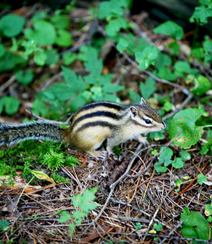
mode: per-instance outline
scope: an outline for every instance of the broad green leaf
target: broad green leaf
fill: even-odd
[[[160,223],[155,223],[154,225],[154,229],[157,231],[161,231],[163,228],[162,224]]]
[[[11,70],[18,65],[21,64],[25,63],[27,60],[20,56],[7,52],[5,52],[5,53],[1,59],[0,60],[0,72],[4,71],[8,71]]]
[[[108,36],[113,36],[117,35],[117,31],[118,33],[121,28],[126,29],[127,27],[127,21],[123,18],[116,18],[118,19],[111,20],[108,25],[105,26],[105,29]]]
[[[68,16],[64,15],[56,15],[51,17],[51,21],[53,22],[55,27],[59,29],[67,29],[69,24],[69,20]]]
[[[167,100],[164,104],[163,109],[167,112],[171,111],[172,110],[174,106],[173,103],[172,103],[168,101]]]
[[[76,62],[77,56],[75,53],[64,53],[63,56],[64,65],[69,65],[73,63],[75,60]]]
[[[9,228],[7,227],[11,224],[6,220],[4,219],[0,221],[0,230],[5,231]]]
[[[167,172],[168,168],[167,170],[167,167],[163,166],[162,167],[160,162],[156,162],[154,166],[155,169],[157,173],[163,173]]]
[[[76,94],[77,92],[81,92],[85,90],[85,85],[83,80],[81,76],[78,76],[68,68],[67,68],[63,66],[62,67],[63,75],[65,82],[69,85],[70,89],[71,90]]]
[[[35,54],[34,58],[34,62],[38,65],[43,66],[44,65],[47,58],[47,57],[43,50],[41,52],[41,50],[36,54]]]
[[[130,99],[131,99],[132,103],[140,103],[141,99],[141,97],[139,96],[140,95],[135,92],[131,90],[128,90]]]
[[[191,51],[191,55],[192,53],[201,64],[202,62],[202,60],[204,56],[203,48],[193,48]]]
[[[129,45],[129,41],[124,37],[120,37],[118,43],[117,44],[117,48],[120,53],[122,53]]]
[[[84,63],[85,66],[88,71],[89,71],[96,77],[100,76],[102,72],[103,67],[103,63],[102,59],[98,59],[98,57],[97,50],[91,47],[89,47],[86,51],[87,62]]]
[[[179,169],[183,167],[184,165],[184,163],[181,158],[176,157],[174,161],[172,162],[172,166],[177,169]]]
[[[149,134],[150,138],[152,138],[156,141],[158,141],[163,139],[166,137],[163,135],[163,131],[159,131],[157,132],[152,132]]]
[[[203,6],[197,6],[199,7],[195,7],[195,10],[193,14],[190,18],[189,20],[191,23],[195,22],[196,19],[196,22],[202,24],[200,25],[206,24],[208,23],[207,18],[212,16],[212,9],[207,8],[209,7]]]
[[[72,39],[70,33],[68,31],[61,29],[60,29],[57,31],[57,35],[55,39],[55,43],[60,46],[65,47],[69,47],[71,45]]]
[[[25,24],[25,18],[21,17],[22,16],[12,14],[8,14],[8,15],[3,16],[0,21],[0,31],[2,31],[3,35],[10,38],[18,35],[21,31]]]
[[[45,61],[46,66],[47,65],[50,65],[58,63],[60,57],[59,56],[58,52],[54,49],[48,49],[50,50],[45,50],[44,52],[47,57]]]
[[[181,151],[180,154],[183,160],[190,160],[191,159],[191,155],[186,151]]]
[[[46,45],[50,45],[54,43],[56,38],[56,34],[54,26],[50,23],[44,20],[39,20],[35,22],[34,23],[34,29],[28,28],[26,29],[24,34],[27,39],[32,39],[36,41],[36,43],[42,46]]]
[[[71,219],[71,215],[66,211],[62,211],[62,213],[58,221],[60,223],[64,223]]]
[[[177,78],[175,74],[173,73],[172,72],[169,68],[165,67],[161,67],[163,68],[160,68],[158,73],[158,77],[169,81],[175,81]]]
[[[157,34],[159,33],[167,35],[169,35],[174,39],[176,39],[181,40],[184,34],[183,28],[174,22],[170,21],[166,21],[166,22],[160,25],[153,30],[153,32]]]
[[[145,100],[149,98],[155,91],[157,88],[155,86],[155,81],[152,79],[151,78],[147,78],[145,84],[141,82],[140,83],[139,85],[142,96]]]
[[[47,92],[53,94],[54,97],[60,101],[64,101],[68,100],[74,96],[75,94],[76,96],[76,91],[71,88],[73,87],[69,87],[67,84],[61,83],[55,83],[53,86],[45,90],[45,92]]]
[[[114,102],[118,103],[122,103],[121,102],[120,98],[112,94],[104,94],[103,97],[104,99],[103,100]],[[101,98],[100,100],[102,100]]]
[[[149,46],[145,48],[144,49],[142,52],[139,52],[135,53],[135,57],[137,62],[139,63],[140,69],[147,69],[152,63],[153,65],[156,60],[159,52],[159,49],[154,46]]]
[[[98,18],[101,19],[109,18],[114,17],[118,17],[122,16],[125,12],[125,10],[120,6],[118,2],[110,1],[103,1],[105,2],[100,2],[99,5],[97,13]]]
[[[210,232],[209,224],[202,215],[198,212],[192,211],[191,213],[188,208],[189,207],[185,207],[183,210],[184,214],[183,212],[181,215],[180,221],[184,221],[182,225],[182,230],[181,228],[182,234],[185,238],[192,238],[199,239],[208,240],[211,233]],[[193,244],[198,243],[194,241],[192,242],[195,243]],[[203,242],[198,242],[199,243],[203,244]]]
[[[110,83],[106,83],[103,87],[103,91],[109,93],[113,93],[118,92],[124,89],[124,86],[118,85],[114,85]]]
[[[199,96],[204,94],[209,90],[211,89],[211,83],[207,78],[202,75],[195,76],[193,75],[189,75],[187,78],[187,80],[191,80],[195,85],[193,89],[191,89],[191,92],[194,94]]]
[[[1,114],[4,107],[5,112],[9,115],[11,115],[17,112],[19,108],[20,104],[19,100],[13,97],[5,96],[0,99],[0,112]]]
[[[184,73],[189,73],[190,71],[190,66],[188,62],[183,61],[179,61],[174,64],[175,72],[176,75],[182,77],[184,77]]]
[[[173,143],[178,146],[182,148],[187,149],[196,144],[196,143],[200,138],[203,132],[203,128],[200,126],[196,126],[195,123],[198,118],[200,118],[203,113],[201,110],[197,109],[188,108],[188,109],[183,110],[178,113],[173,117],[169,130],[169,135],[172,140],[180,131],[182,133],[175,139]]]
[[[202,183],[207,181],[207,176],[203,175],[203,173],[199,174],[197,178],[197,182],[201,185],[204,184]]]
[[[45,103],[41,100],[40,99],[36,99],[33,103],[32,107],[32,111],[34,114],[44,116],[42,117],[46,116],[48,111],[47,112],[47,107]]]
[[[86,104],[86,100],[84,96],[82,95],[84,94],[80,94],[78,95],[72,99],[70,105],[71,111],[75,111],[74,112],[78,110],[78,109]]]
[[[27,72],[19,71],[15,73],[16,78],[21,84],[26,85],[30,84],[33,80],[34,78],[34,73],[30,70],[25,71]]]
[[[155,63],[155,66],[158,70],[164,66],[171,66],[172,62],[171,58],[166,54],[164,53],[159,53]]]
[[[0,59],[5,53],[5,48],[3,44],[0,44]]]

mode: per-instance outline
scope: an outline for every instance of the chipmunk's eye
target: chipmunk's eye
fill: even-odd
[[[145,119],[146,124],[151,124],[152,123],[151,120],[147,119]]]

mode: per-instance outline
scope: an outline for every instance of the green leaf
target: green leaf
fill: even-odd
[[[168,49],[170,54],[175,56],[179,55],[180,47],[179,43],[178,43],[175,41],[170,43],[168,45],[167,43],[167,47]]]
[[[173,117],[169,130],[169,135],[172,140],[180,131],[182,133],[175,139],[173,143],[178,146],[182,148],[187,149],[196,144],[196,143],[200,138],[203,132],[203,128],[200,126],[196,126],[195,123],[198,118],[200,118],[203,113],[201,110],[197,109],[188,108],[188,109],[183,110],[178,113]]]
[[[197,178],[197,182],[201,185],[204,184],[202,183],[207,181],[207,176],[204,176],[202,172],[201,174],[199,174]]]
[[[161,68],[165,66],[171,66],[172,62],[171,58],[166,54],[164,53],[159,53],[155,63],[155,67],[159,70]]]
[[[145,84],[141,82],[140,83],[139,85],[142,96],[145,100],[149,98],[155,91],[157,88],[155,86],[155,81],[153,79],[149,78],[146,79],[146,84]]]
[[[99,5],[97,13],[98,18],[101,19],[109,18],[114,17],[118,17],[122,16],[125,12],[125,10],[121,7],[119,3],[114,1],[103,1],[105,2],[100,2]]]
[[[162,231],[163,227],[161,223],[155,223],[154,225],[154,229],[157,231]]]
[[[186,151],[181,151],[180,154],[183,160],[190,160],[191,159],[191,155]]]
[[[5,96],[0,99],[0,115],[2,112],[4,107],[5,112],[9,115],[11,115],[17,112],[19,108],[20,104],[19,100],[13,97]]]
[[[53,95],[53,99],[55,98],[59,100],[60,101],[64,101],[68,100],[75,95],[76,95],[76,91],[74,90],[66,84],[62,83],[56,83],[51,87],[49,88],[44,91],[45,93],[49,93]]]
[[[178,179],[176,179],[175,184],[178,188],[181,186],[182,182],[182,180]]]
[[[193,54],[199,62],[202,63],[202,60],[204,56],[203,49],[204,48],[193,48],[191,52],[192,56]]]
[[[168,101],[167,100],[164,104],[163,109],[167,112],[171,111],[173,109],[174,105]]]
[[[98,57],[96,49],[95,49],[91,47],[86,50],[86,54],[87,62],[84,63],[85,66],[87,70],[91,72],[94,76],[95,77],[97,77],[101,75],[103,67],[103,63],[102,59],[98,59]]]
[[[41,45],[42,46],[46,45],[50,45],[54,43],[56,38],[56,34],[54,26],[50,23],[44,20],[39,20],[35,22],[34,23],[34,30],[29,28],[26,29],[24,33],[25,37],[30,40],[31,39],[35,40],[37,44]]]
[[[176,75],[172,73],[172,72],[169,68],[165,67],[163,67],[159,69],[158,76],[160,78],[165,79],[169,81],[175,81],[177,77],[176,76]]]
[[[195,21],[201,25],[206,24],[208,23],[207,18],[212,16],[212,9],[207,8],[209,7],[203,6],[199,6],[195,7],[195,10],[193,14],[190,18],[189,20],[191,23],[195,22]]]
[[[113,85],[110,83],[106,83],[103,87],[103,91],[109,93],[115,93],[120,91],[124,89],[124,86],[118,85]]]
[[[5,48],[3,44],[0,44],[0,58],[4,56],[3,55],[5,54]]]
[[[135,92],[131,90],[128,90],[130,99],[131,99],[132,103],[140,103],[141,99],[141,97],[139,96],[140,95]]]
[[[17,55],[7,52],[6,52],[0,60],[0,72],[4,71],[8,71],[13,69],[15,67],[20,64],[22,64],[26,62],[26,59],[23,58]]]
[[[172,162],[172,166],[177,169],[179,169],[183,167],[184,165],[184,163],[181,158],[176,157],[174,161]]]
[[[154,166],[155,169],[157,173],[163,173],[167,172],[168,168],[167,170],[167,167],[163,166],[160,165],[160,162],[156,162]]]
[[[1,220],[0,223],[0,229],[3,231],[5,231],[9,228],[7,227],[11,224],[6,220]]]
[[[184,34],[183,28],[174,22],[170,21],[165,21],[167,22],[163,23],[154,29],[153,32],[157,34],[159,33],[167,35],[169,35],[174,39],[176,39],[181,40]]]
[[[161,140],[165,138],[163,134],[163,131],[159,131],[157,132],[152,132],[149,134],[150,138],[152,138],[156,141],[157,141]]]
[[[77,56],[75,53],[64,53],[63,56],[63,60],[65,65],[69,65],[73,63],[75,60],[76,62]]]
[[[202,75],[195,76],[193,75],[189,75],[186,80],[191,80],[195,85],[193,89],[191,89],[191,92],[194,94],[199,96],[204,94],[209,90],[211,89],[211,83],[207,78]]]
[[[207,216],[211,216],[212,214],[212,205],[210,204],[206,204],[205,207],[205,215]]]
[[[139,63],[140,67],[140,69],[147,69],[152,63],[153,65],[156,60],[159,52],[159,49],[154,46],[149,46],[145,48],[144,49],[142,52],[139,52],[135,53],[135,57],[137,62]]]
[[[30,84],[33,80],[34,78],[34,73],[30,70],[25,71],[27,72],[19,71],[15,73],[16,78],[21,84],[26,85]]]
[[[86,100],[84,96],[82,95],[84,94],[79,94],[78,96],[74,97],[71,101],[70,105],[71,111],[75,111],[74,112],[78,110],[78,109],[86,104]]]
[[[69,47],[71,45],[72,39],[70,33],[68,31],[61,29],[60,28],[57,32],[57,35],[55,41],[56,44],[63,47]]]
[[[33,103],[32,107],[32,111],[34,114],[44,116],[42,117],[46,116],[48,111],[47,110],[46,104],[41,100],[40,99],[36,99]]]
[[[66,211],[62,211],[61,215],[58,221],[60,223],[64,223],[71,219],[71,215]]]
[[[2,31],[3,35],[9,38],[16,36],[20,33],[25,24],[25,18],[22,17],[18,15],[9,14],[4,16],[3,16],[0,21],[0,30]]]
[[[121,28],[126,29],[127,27],[127,21],[123,18],[116,18],[118,19],[111,20],[108,25],[105,26],[105,29],[108,36],[113,36],[117,35],[117,34]]]
[[[119,37],[119,40],[117,44],[117,48],[120,53],[122,53],[129,45],[129,41],[124,37]]]
[[[39,52],[34,56],[34,62],[38,65],[43,66],[44,65],[47,58],[47,57],[43,50]]]
[[[44,53],[46,56],[47,57],[45,61],[45,64],[50,66],[50,65],[58,63],[59,59],[59,55],[57,51],[58,50],[52,49],[48,49],[50,50],[45,50]]]
[[[65,81],[69,86],[71,91],[72,88],[72,91],[76,94],[77,92],[81,92],[85,90],[85,85],[83,80],[82,77],[78,76],[70,70],[70,69],[63,66],[62,65],[63,76]]]
[[[183,212],[181,215],[180,221],[184,221],[182,225],[182,233],[183,237],[188,238],[192,238],[199,239],[208,240],[210,235],[210,231],[209,224],[202,215],[198,212],[192,211],[191,213],[188,208],[189,207],[185,207],[183,210],[184,214]],[[203,244],[203,242],[198,242],[199,243]],[[192,242],[195,244],[196,242]]]
[[[112,94],[104,94],[103,98],[104,98],[103,100],[102,98],[97,100],[97,101],[104,100],[118,103],[122,103],[121,102],[120,98]]]
[[[52,23],[54,23],[54,26],[59,29],[67,29],[69,24],[69,20],[68,16],[64,15],[54,15],[56,16],[52,16],[51,19]]]
[[[184,73],[189,73],[190,71],[190,66],[188,62],[183,61],[179,61],[174,64],[175,72],[176,75],[182,77],[184,77]]]

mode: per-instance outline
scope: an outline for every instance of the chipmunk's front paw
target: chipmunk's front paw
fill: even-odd
[[[149,144],[149,143],[145,137],[139,136],[137,138],[139,142],[145,146],[148,146]]]
[[[88,153],[99,160],[103,160],[107,159],[108,156],[108,152],[106,151],[88,151]]]

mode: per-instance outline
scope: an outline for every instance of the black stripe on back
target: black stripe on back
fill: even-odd
[[[82,111],[83,111],[97,107],[101,107],[102,105],[102,107],[111,108],[115,109],[119,111],[124,110],[124,105],[122,105],[110,102],[97,102],[95,103],[91,103],[87,105],[86,105],[80,109],[79,110],[76,114],[77,114]]]
[[[78,129],[77,129],[76,133],[81,131],[89,127],[93,127],[98,126],[107,127],[111,129],[115,128],[114,127],[114,125],[108,123],[108,122],[99,121],[97,122],[90,122],[85,124]]]
[[[78,123],[83,120],[88,118],[99,117],[107,117],[117,120],[121,119],[121,116],[118,115],[114,113],[105,111],[99,111],[95,112],[87,114],[84,115],[75,120],[72,126],[73,127]]]

